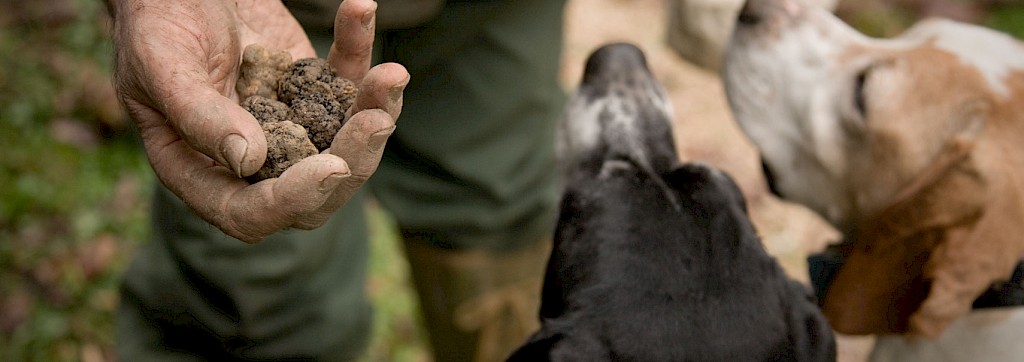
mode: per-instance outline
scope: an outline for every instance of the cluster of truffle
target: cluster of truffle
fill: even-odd
[[[261,125],[267,140],[268,153],[265,163],[259,171],[248,179],[252,182],[280,176],[285,169],[305,158],[316,154],[328,148],[345,120],[346,111],[354,104],[357,88],[353,82],[338,76],[326,60],[317,58],[301,59],[293,62],[289,53],[285,51],[272,51],[255,44],[245,48],[240,69],[240,76],[236,86],[243,108],[253,115]]]

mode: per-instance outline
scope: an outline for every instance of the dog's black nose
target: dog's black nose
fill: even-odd
[[[616,43],[601,47],[592,54],[588,59],[582,81],[582,86],[594,86],[598,83],[604,83],[616,78],[637,76],[638,70],[643,78],[649,78],[650,74],[644,53],[634,45],[626,43]]]

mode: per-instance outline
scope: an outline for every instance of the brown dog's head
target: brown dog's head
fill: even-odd
[[[794,0],[748,0],[739,16],[723,69],[730,104],[741,127],[759,148],[774,189],[785,198],[807,205],[844,231],[852,242],[845,251],[846,260],[825,300],[825,310],[836,330],[849,333],[914,332],[933,337],[970,308],[971,302],[993,282],[1007,277],[1024,249],[1024,172],[1024,46],[1010,36],[979,27],[942,20],[928,20],[894,39],[869,39],[825,11],[806,7]]]

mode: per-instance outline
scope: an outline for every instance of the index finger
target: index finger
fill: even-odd
[[[329,52],[328,60],[340,76],[358,83],[366,74],[370,67],[371,62],[375,28],[375,17],[377,6],[376,2],[369,0],[345,0],[340,6],[335,19],[334,41]]]

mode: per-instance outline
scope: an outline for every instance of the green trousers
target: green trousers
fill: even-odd
[[[368,245],[362,204],[367,190],[394,216],[418,260],[443,260],[428,255],[482,250],[498,254],[530,249],[551,234],[555,196],[553,132],[565,96],[557,81],[562,36],[562,0],[449,1],[438,18],[416,28],[386,31],[378,35],[378,59],[404,64],[413,76],[405,94],[405,106],[380,166],[363,191],[340,210],[324,227],[310,231],[288,230],[272,236],[254,246],[229,238],[201,220],[167,190],[159,187],[153,200],[152,240],[141,249],[124,277],[122,304],[118,314],[118,352],[122,361],[249,360],[307,360],[342,361],[357,358],[367,347],[372,312],[364,293]],[[432,265],[413,265],[413,269],[430,275]],[[544,265],[543,252],[530,260],[540,259],[529,275]],[[328,30],[309,29],[313,41]],[[439,362],[463,357],[438,357]]]

